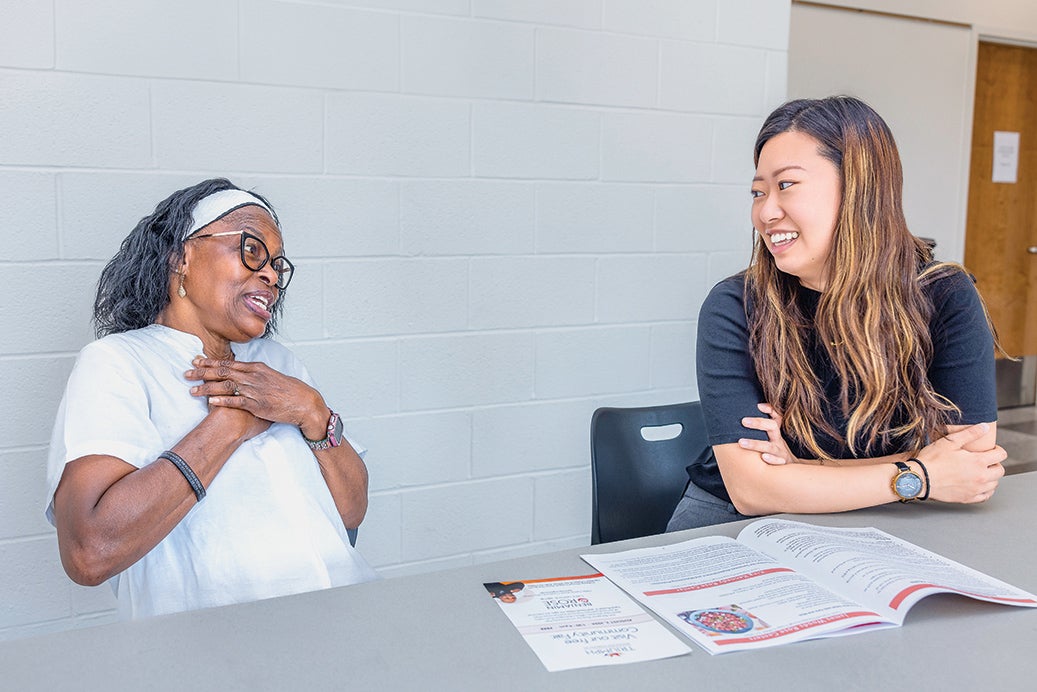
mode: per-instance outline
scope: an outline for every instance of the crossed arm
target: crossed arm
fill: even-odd
[[[766,403],[759,407],[766,417],[742,419],[745,428],[765,431],[768,440],[743,439],[736,443],[716,445],[714,450],[724,482],[734,505],[742,514],[755,515],[781,512],[804,513],[838,512],[883,504],[898,500],[890,485],[895,469],[890,463],[909,459],[908,453],[875,458],[838,460],[816,460],[798,459],[792,455],[781,434],[781,417]],[[948,435],[929,444],[915,456],[925,464],[929,477],[929,498],[942,502],[963,503],[982,502],[992,496],[1005,470],[1001,463],[1008,454],[996,444],[996,423],[981,423],[973,426],[951,426]]]

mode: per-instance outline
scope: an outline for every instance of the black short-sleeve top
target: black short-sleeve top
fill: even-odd
[[[934,305],[929,327],[933,346],[933,358],[928,371],[929,380],[936,392],[946,397],[960,409],[951,424],[970,424],[995,421],[997,413],[993,340],[982,304],[971,277],[963,271],[952,271],[925,284],[922,291]],[[706,298],[699,315],[697,349],[697,374],[699,394],[711,445],[733,443],[742,438],[766,439],[765,433],[742,427],[741,418],[762,416],[756,405],[764,400],[749,350],[744,277],[740,274],[726,279],[717,284]],[[816,343],[809,346],[808,357],[826,392],[828,422],[845,437],[847,422],[838,405],[840,384],[822,345]],[[694,484],[721,498],[730,500],[714,458],[710,453],[687,467]],[[806,317],[813,319],[821,293],[800,286],[797,298]],[[816,440],[834,459],[851,457],[847,448],[815,428]],[[790,440],[790,450],[800,458],[814,456]],[[902,451],[894,447],[871,451],[870,456],[882,456]]]

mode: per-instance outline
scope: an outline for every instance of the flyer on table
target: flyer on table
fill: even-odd
[[[484,583],[487,590],[549,671],[660,659],[687,654],[691,649],[601,574],[548,579]]]

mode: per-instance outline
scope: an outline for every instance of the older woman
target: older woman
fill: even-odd
[[[176,192],[138,223],[100,277],[94,313],[99,339],[80,351],[55,422],[48,467],[47,515],[57,529],[61,561],[72,580],[88,586],[111,580],[123,616],[132,618],[259,599],[375,579],[375,573],[349,543],[346,530],[360,525],[367,508],[367,472],[360,454],[343,435],[341,417],[329,407],[300,362],[288,349],[268,338],[293,272],[276,214],[264,198],[216,178]]]

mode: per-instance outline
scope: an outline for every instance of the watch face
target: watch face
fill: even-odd
[[[922,481],[920,477],[913,472],[904,472],[897,477],[895,483],[895,491],[902,497],[908,499],[914,498],[920,494],[922,490]]]
[[[337,446],[341,445],[343,437],[343,424],[340,417],[335,413],[332,414],[332,419],[329,423],[328,439],[332,446]]]

